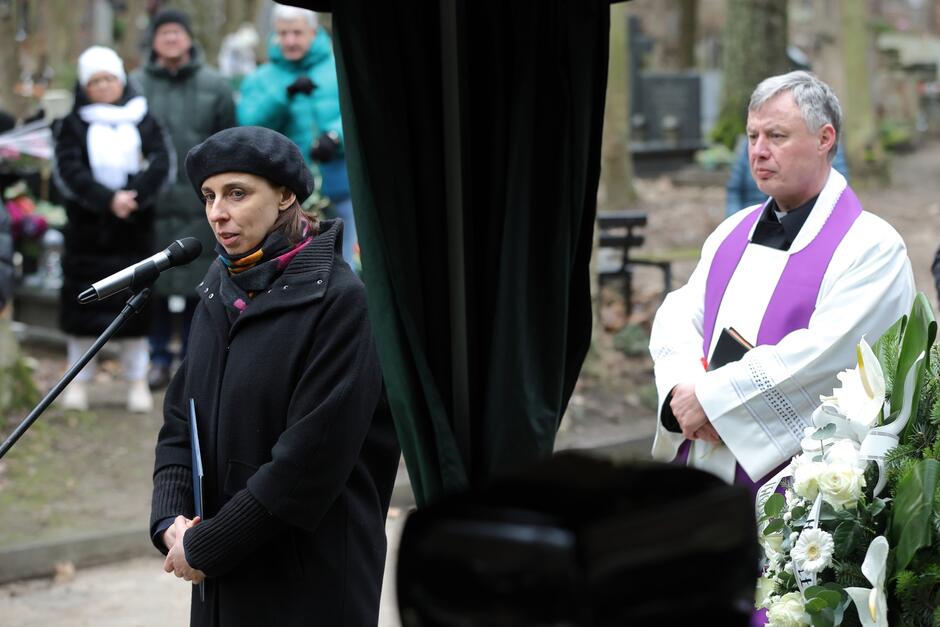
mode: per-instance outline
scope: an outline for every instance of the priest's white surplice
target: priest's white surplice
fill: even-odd
[[[736,461],[755,482],[799,452],[799,443],[822,394],[829,394],[838,383],[835,374],[855,365],[855,346],[863,335],[872,343],[911,307],[914,295],[913,275],[903,240],[887,222],[866,211],[857,218],[834,253],[821,284],[814,312],[807,328],[789,333],[776,345],[756,346],[741,360],[707,373],[702,366],[703,324],[706,279],[718,246],[752,210],[743,210],[725,220],[705,241],[700,261],[686,285],[668,295],[655,316],[650,342],[660,410],[669,392],[679,383],[694,382],[696,395],[710,421],[724,442],[716,446],[699,440],[693,442],[688,465],[708,470],[732,483]],[[789,257],[806,247],[819,233],[846,185],[844,177],[834,170],[788,252],[749,243],[727,287],[716,317],[710,352],[724,327],[733,327],[745,338],[754,344],[768,303]],[[658,419],[652,453],[655,460],[673,460],[684,437],[666,430]]]

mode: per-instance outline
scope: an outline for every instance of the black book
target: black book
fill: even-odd
[[[754,346],[746,340],[732,327],[727,327],[722,330],[717,341],[707,367],[708,371],[714,370],[728,364],[739,360]]]

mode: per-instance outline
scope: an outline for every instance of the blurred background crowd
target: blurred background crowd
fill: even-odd
[[[181,3],[178,8],[150,0],[143,2],[91,1],[84,11],[75,11],[66,3],[0,2],[0,22],[13,59],[0,94],[0,154],[4,203],[0,210],[0,307],[13,297],[14,284],[49,295],[58,291],[58,328],[67,335],[68,362],[75,363],[121,310],[124,298],[80,306],[76,297],[90,285],[182,237],[197,237],[203,244],[202,259],[160,280],[150,305],[118,331],[122,373],[127,385],[127,410],[146,413],[154,408],[151,390],[167,386],[174,363],[185,355],[188,329],[197,300],[194,291],[215,255],[215,243],[201,204],[181,167],[190,148],[220,130],[237,125],[258,125],[281,131],[299,146],[319,186],[304,205],[306,210],[344,219],[344,256],[353,268],[359,268],[357,240],[346,170],[336,70],[328,22],[310,11],[268,2]],[[65,409],[86,411],[96,364],[93,360],[66,390],[60,402]]]

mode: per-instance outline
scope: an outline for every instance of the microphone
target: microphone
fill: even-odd
[[[79,295],[78,302],[84,304],[105,299],[118,292],[141,284],[142,280],[147,281],[155,280],[161,272],[170,268],[187,264],[198,258],[202,250],[202,243],[194,237],[186,237],[175,241],[164,250],[150,257],[123,269],[95,283]]]

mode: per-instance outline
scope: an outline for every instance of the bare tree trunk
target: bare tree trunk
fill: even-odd
[[[870,77],[872,65],[872,39],[868,24],[867,5],[863,2],[840,2],[843,54],[843,65],[845,81],[845,97],[841,103],[844,111],[844,143],[853,183],[865,184],[886,182],[889,175],[884,151],[878,132],[872,98]]]
[[[16,117],[22,116],[25,112],[27,103],[24,99],[15,93],[15,86],[20,78],[20,70],[19,45],[16,39],[20,6],[18,2],[8,2],[6,11],[0,12],[0,56],[4,61],[0,65],[0,106]]]
[[[712,137],[732,149],[739,136],[744,132],[748,100],[752,91],[760,81],[767,77],[785,72],[787,68],[786,52],[788,32],[787,3],[779,0],[729,0],[723,43],[723,102]]]
[[[626,11],[623,4],[611,5],[611,16],[608,76],[602,145],[601,182],[602,192],[598,210],[621,209],[635,200],[635,191],[632,184],[632,160],[629,151],[629,86],[627,66],[628,42]]]
[[[72,18],[74,2],[67,0],[48,0],[41,4],[41,29],[36,34],[44,37],[43,45],[47,55],[47,62],[54,72],[54,80],[62,86],[70,85],[75,75],[73,50],[72,49],[73,33],[76,29]]]
[[[684,69],[688,69],[696,67],[696,55],[695,55],[697,39],[698,7],[699,0],[680,0],[679,46],[679,59],[680,67]]]
[[[225,0],[226,10],[226,14],[225,35],[233,32],[244,23],[253,23],[258,12],[261,4],[260,0]]]
[[[632,158],[629,151],[629,81],[627,63],[629,51],[628,40],[627,13],[623,4],[613,4],[611,8],[610,24],[608,77],[602,142],[601,171],[598,194],[598,211],[602,212],[624,208],[635,200],[636,194],[633,184]],[[600,316],[600,293],[597,267],[598,233],[595,228],[591,265],[591,289],[595,320]],[[602,329],[602,324],[594,324],[592,331],[592,345]]]

